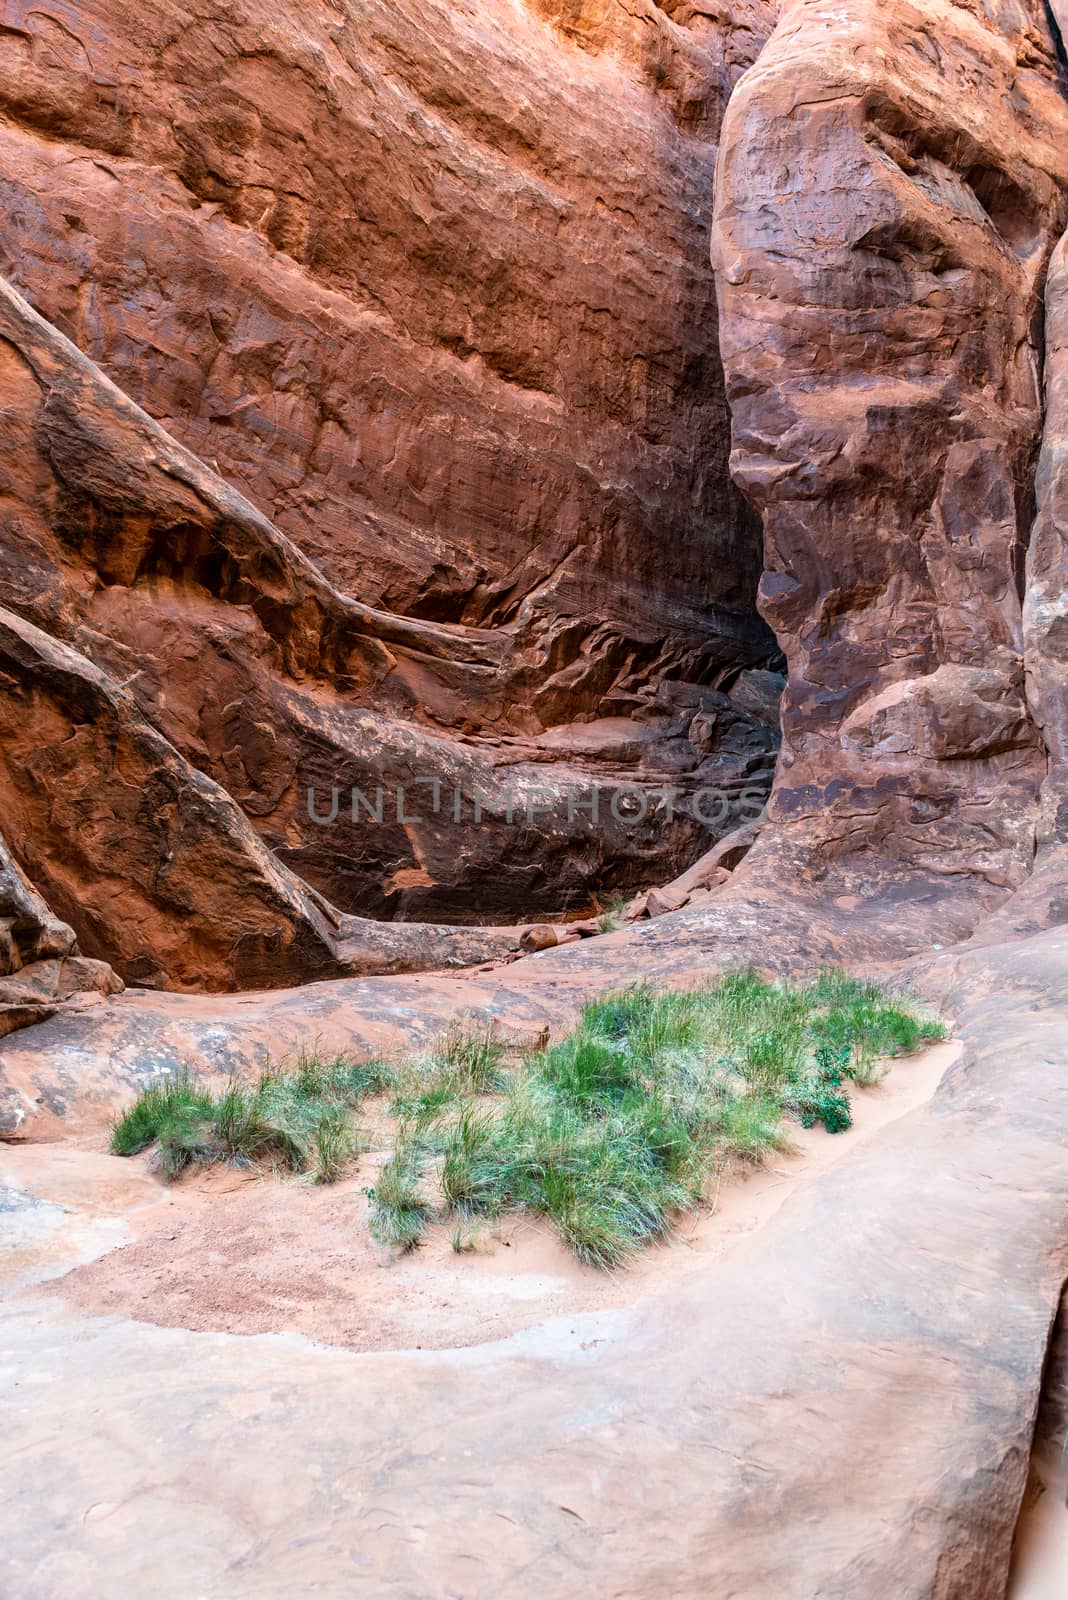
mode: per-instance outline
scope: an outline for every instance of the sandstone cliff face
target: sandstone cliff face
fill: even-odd
[[[74,930],[57,918],[23,873],[0,835],[0,1037],[49,1017],[61,1001],[83,992],[114,993],[122,987],[108,965],[76,955]]]
[[[728,433],[707,249],[717,128],[731,85],[771,30],[772,5],[745,0],[716,22],[686,6],[550,3],[352,0],[281,8],[254,0],[189,9],[172,1],[91,0],[70,11],[6,0],[0,42],[0,168],[4,172],[0,268],[39,309],[184,444],[219,469],[351,595],[410,615],[484,625],[516,621],[553,656],[560,691],[541,691],[551,722],[594,709],[635,654],[649,672],[672,648],[716,665],[767,646],[750,621],[760,558],[755,521],[728,482]]]
[[[701,821],[681,809],[666,819],[662,790],[722,789],[729,813],[766,788],[778,735],[768,722],[716,691],[666,681],[641,722],[602,720],[539,740],[487,733],[502,706],[518,698],[536,669],[510,633],[417,622],[373,610],[340,593],[265,518],[146,417],[8,287],[0,284],[0,381],[7,509],[0,546],[0,604],[41,632],[34,645],[41,674],[54,636],[79,653],[69,672],[97,686],[57,722],[46,685],[13,664],[0,680],[8,736],[0,742],[0,772],[7,771],[13,846],[33,878],[99,955],[112,951],[126,978],[173,982],[179,971],[162,953],[191,937],[207,981],[242,981],[226,949],[243,947],[240,879],[248,879],[248,935],[258,919],[256,884],[266,869],[256,828],[280,865],[293,866],[344,913],[388,916],[397,899],[454,913],[524,910],[582,893],[608,864],[632,871],[708,837]],[[139,721],[138,742],[157,751],[141,761],[128,805],[106,783],[115,706],[121,701]],[[185,774],[167,812],[193,826],[181,897],[170,901],[165,888],[179,876],[172,840],[146,790],[154,763]],[[326,953],[319,961],[278,959],[276,982],[331,970]],[[445,738],[435,724],[456,713],[483,738]],[[220,873],[210,835],[219,828],[233,867]],[[279,914],[277,952],[291,944],[273,886],[266,902]],[[217,797],[203,815],[194,798],[202,774]],[[165,928],[178,915],[210,925],[210,933]],[[296,879],[284,893],[301,904],[297,922],[308,923],[305,892]],[[145,892],[161,915],[147,921],[133,906]],[[625,785],[637,818],[612,802]],[[231,880],[232,903],[224,912],[219,885]],[[182,961],[181,981],[193,984],[196,965]],[[586,798],[603,788],[604,800],[593,815]],[[132,901],[124,905],[120,882],[128,874]],[[76,860],[78,892],[66,878]]]
[[[985,878],[996,890],[1020,883],[1032,863],[1036,797],[1046,771],[1046,749],[1026,705],[1021,597],[1040,421],[1041,299],[1044,270],[1063,223],[1068,172],[1068,98],[1046,7],[1037,3],[989,8],[848,0],[830,10],[809,0],[788,0],[769,45],[729,106],[720,154],[714,251],[720,285],[722,346],[734,419],[734,474],[765,516],[767,554],[760,601],[791,662],[773,814],[817,861],[846,856],[900,869]]]
[[[664,787],[725,793],[724,827],[748,818],[770,778],[777,734],[738,673],[774,660],[775,644],[751,607],[760,557],[752,513],[729,483],[721,346],[734,425],[733,474],[766,523],[761,604],[791,662],[774,817],[754,857],[822,873],[837,858],[861,892],[870,872],[960,880],[994,900],[1028,873],[1048,756],[1053,635],[1036,619],[1061,574],[1057,535],[1041,522],[1032,557],[1031,708],[1021,601],[1040,425],[1040,297],[1068,193],[1068,106],[1051,23],[1040,0],[999,8],[789,0],[777,20],[756,0],[719,17],[645,0],[383,7],[371,0],[278,13],[253,1],[199,13],[94,0],[72,18],[7,0],[0,43],[1,256],[17,289],[0,291],[1,596],[12,659],[0,685],[7,739],[0,763],[12,857],[87,952],[143,983],[227,985],[367,970],[384,937],[352,917],[511,921],[574,905],[591,887],[666,879],[710,841],[696,821],[664,816]],[[191,812],[126,803],[123,772],[89,796],[119,704],[138,750],[155,749]],[[569,798],[625,785],[646,817],[572,810]],[[451,802],[505,789],[521,817],[450,815]],[[425,964],[430,938],[398,932],[383,960]],[[351,789],[390,796],[377,826],[347,812]],[[401,811],[398,790],[440,784],[445,803]],[[720,318],[706,250],[717,148],[715,248]],[[328,829],[308,816],[307,791],[340,807]],[[189,843],[212,862],[210,873],[179,865]],[[78,691],[56,699],[53,653]]]
[[[431,960],[426,936],[376,933],[358,917],[507,922],[585,902],[591,889],[666,878],[708,845],[709,829],[663,793],[722,792],[719,832],[752,814],[768,785],[778,736],[761,703],[746,704],[744,669],[773,661],[776,643],[753,609],[760,555],[756,521],[727,475],[728,428],[707,247],[715,143],[726,97],[771,30],[771,7],[749,0],[721,18],[653,4],[407,5],[216,6],[191,21],[179,6],[92,2],[72,13],[7,1],[0,33],[0,261],[43,319],[10,288],[0,289],[0,600],[10,659],[0,681],[5,738],[0,766],[11,852],[85,951],[110,961],[127,981],[168,985],[268,983]],[[438,959],[478,958],[494,944],[455,935],[438,945]],[[387,798],[380,822],[348,812],[351,789]],[[646,819],[607,809],[622,784]]]
[[[1045,294],[1044,355],[1044,426],[1035,484],[1036,515],[1027,561],[1027,581],[1023,615],[1029,704],[1048,751],[1049,765],[1038,831],[1038,870],[1021,921],[1030,927],[1063,922],[1068,904],[1068,591],[1068,233],[1061,238],[1050,263]],[[1068,0],[1052,0],[1051,11],[1059,32],[1061,58],[1068,78]]]

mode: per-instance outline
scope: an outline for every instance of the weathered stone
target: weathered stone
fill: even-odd
[[[47,1020],[70,1000],[109,996],[123,991],[123,982],[107,963],[73,955],[58,958],[42,959],[21,968],[14,974],[0,979],[0,1037]]]
[[[53,914],[43,899],[28,881],[10,852],[4,838],[0,834],[0,979],[38,961],[67,956],[75,947],[74,931]]]
[[[779,673],[760,669],[748,669],[740,674],[730,690],[730,698],[745,711],[760,718],[776,729],[781,728],[781,700],[786,684],[786,678]]]
[[[340,593],[276,528],[141,412],[10,289],[0,283],[0,440],[7,465],[6,511],[0,512],[0,601],[39,627],[68,641],[115,681],[126,684],[145,721],[235,801],[279,860],[347,914],[509,922],[514,914],[587,903],[591,879],[646,877],[651,855],[673,865],[699,851],[709,828],[678,805],[669,819],[664,787],[686,795],[713,784],[727,797],[721,828],[737,815],[747,794],[763,799],[777,740],[759,720],[734,709],[711,756],[702,760],[684,740],[685,720],[654,695],[635,715],[529,734],[497,728],[503,706],[517,704],[538,674],[512,632],[457,627],[375,611]],[[621,785],[630,792],[618,808],[611,803]]]
[[[660,917],[670,912],[680,910],[686,905],[689,898],[689,891],[674,884],[671,884],[649,890],[646,895],[646,914],[651,918]]]
[[[336,1574],[336,1550],[355,1540],[367,1567],[345,1585],[358,1595],[421,1593],[429,1569],[464,1589],[478,1554],[477,1594],[707,1597],[711,1588],[749,1600],[841,1594],[855,1600],[1002,1600],[1047,1351],[1063,1278],[1068,1054],[1061,1014],[1068,972],[1064,937],[1048,934],[944,955],[917,977],[942,996],[965,1048],[929,1106],[896,1121],[786,1203],[752,1238],[688,1256],[685,1279],[621,1312],[556,1320],[472,1351],[351,1351],[139,1325],[131,1314],[87,1317],[50,1282],[46,1307],[20,1293],[5,1300],[6,1358],[39,1379],[33,1415],[3,1435],[45,1515],[26,1520],[10,1497],[1,1506],[6,1588],[20,1598],[74,1550],[81,1584],[159,1588],[180,1551],[199,1550],[201,1584],[251,1594]],[[776,909],[750,901],[675,917],[524,961],[489,976],[326,983],[295,994],[251,997],[128,996],[20,1035],[7,1056],[9,1082],[29,1093],[48,1079],[52,1104],[102,1121],[118,1096],[168,1062],[226,1067],[324,1030],[331,1040],[406,1041],[474,1008],[532,1032],[546,1015],[558,1022],[626,972],[676,979],[786,952],[795,964],[898,948],[892,892],[856,910],[785,893]],[[133,1491],[165,1530],[153,1541],[95,1537],[80,1508],[95,1494],[108,1506]],[[365,1470],[331,1477],[318,1469],[352,1455],[381,1464],[369,1528]],[[231,1419],[271,1393],[252,1453]],[[421,1535],[417,1551],[394,1534],[418,1493]],[[219,1539],[203,1541],[205,1474],[210,1477]],[[114,1450],[114,1415],[139,1447],[131,1459]],[[158,1442],[159,1394],[180,1425]],[[62,1422],[74,1407],[87,1418],[74,1443]],[[203,1351],[212,1353],[213,1389],[205,1406]]]
[[[1028,698],[1050,757],[1044,843],[1068,844],[1068,526],[1068,238],[1064,236],[1053,256],[1046,285],[1045,351],[1045,425],[1035,484],[1037,513],[1028,554],[1024,620]]]
[[[520,949],[526,954],[552,948],[562,942],[562,930],[555,924],[538,924],[524,929],[520,937]]]
[[[1028,492],[1041,419],[1036,336],[1044,267],[1063,223],[1068,172],[1068,111],[1050,18],[1038,1],[993,11],[945,0],[936,3],[787,0],[770,43],[731,99],[719,154],[714,255],[720,291],[722,348],[734,423],[733,473],[765,517],[766,555],[760,603],[790,662],[783,706],[784,745],[770,815],[812,861],[869,857],[871,871],[972,875],[997,893],[1024,880],[1033,858],[1036,797],[1045,773],[1045,749],[1025,706],[1020,581],[1029,517]]]
[[[192,766],[141,716],[133,696],[82,655],[10,612],[0,610],[0,803],[34,881],[78,924],[81,953],[111,962],[127,982],[180,988],[265,987],[348,972],[395,970],[503,955],[518,946],[517,933],[386,925],[340,915],[271,855],[230,796]]]
[[[672,667],[698,676],[768,650],[752,606],[761,557],[754,519],[727,476],[729,437],[707,247],[715,141],[728,92],[772,29],[772,0],[740,0],[715,14],[647,1],[512,5],[508,0],[267,4],[265,0],[208,0],[192,20],[180,0],[80,0],[76,14],[8,0],[0,43],[0,270],[152,416],[245,493],[344,590],[376,606],[428,619],[515,629],[536,670],[524,702],[542,723],[595,714],[613,688],[619,704]]]

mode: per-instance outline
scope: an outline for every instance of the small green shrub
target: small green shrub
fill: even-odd
[[[848,1044],[833,1046],[823,1043],[815,1046],[812,1065],[808,1072],[797,1076],[795,1088],[784,1104],[797,1113],[803,1126],[807,1128],[821,1122],[828,1133],[843,1132],[852,1125],[852,1115],[848,1092],[844,1085],[847,1076],[852,1076],[851,1048]]]

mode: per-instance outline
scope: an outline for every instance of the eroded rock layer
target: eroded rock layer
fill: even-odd
[[[246,493],[348,593],[405,614],[484,625],[519,619],[564,670],[552,719],[594,709],[635,650],[651,665],[666,643],[732,663],[760,569],[754,520],[727,477],[728,431],[707,252],[717,127],[732,83],[771,30],[770,0],[740,0],[714,21],[698,9],[624,4],[347,0],[278,7],[254,0],[189,9],[173,0],[92,0],[71,9],[6,0],[0,37],[0,263],[15,286],[174,435]]]
[[[309,5],[294,14],[251,2],[203,12],[95,0],[73,12],[10,2],[0,30],[0,258],[15,287],[0,287],[0,600],[14,654],[0,682],[6,829],[12,856],[87,953],[111,963],[127,982],[183,986],[281,983],[364,968],[374,948],[389,966],[427,963],[426,939],[373,933],[365,919],[511,923],[590,904],[591,893],[667,879],[764,803],[778,744],[774,640],[754,609],[760,554],[755,519],[727,475],[728,428],[707,244],[716,138],[726,97],[771,30],[771,6],[747,0],[721,18],[655,5]],[[510,947],[504,937],[441,942],[441,960]],[[140,756],[117,756],[116,710]]]
[[[1045,388],[1046,412],[1043,439],[1036,480],[1037,513],[1028,558],[1024,617],[1030,702],[1051,758],[1047,794],[1050,801],[1043,833],[1045,843],[1068,844],[1068,328],[1068,238],[1063,237],[1051,261],[1046,291]]]
[[[1038,334],[1043,275],[1067,210],[1068,108],[1053,22],[1038,0],[997,11],[848,0],[833,11],[791,0],[774,20],[755,0],[719,17],[650,3],[412,8],[310,5],[296,19],[247,2],[190,19],[163,3],[133,13],[97,0],[70,19],[10,2],[0,43],[7,204],[0,239],[17,291],[0,291],[4,466],[0,596],[24,668],[27,626],[67,662],[172,754],[185,795],[205,781],[248,885],[285,882],[286,913],[249,968],[258,984],[348,969],[345,918],[517,921],[575,905],[593,889],[667,880],[711,842],[686,802],[715,793],[714,833],[751,819],[769,782],[777,744],[773,642],[750,605],[759,558],[751,517],[727,480],[722,345],[734,428],[733,475],[764,518],[767,553],[760,601],[791,663],[774,812],[746,871],[823,873],[836,858],[852,893],[872,874],[959,879],[973,917],[1028,874],[1048,761],[1052,601],[1060,568],[1043,509],[1032,563],[1031,700],[1021,601],[1041,412]],[[100,784],[94,807],[70,804],[80,776],[37,748],[67,723],[15,669],[6,675],[8,843],[19,866],[87,950],[140,982],[240,984],[259,910],[219,912],[215,873],[186,872],[181,916],[214,924],[210,939],[166,930],[179,871],[156,811]],[[716,148],[719,325],[705,250]],[[75,718],[64,737],[98,764],[109,737]]]
[[[375,918],[442,910],[459,920],[510,921],[585,894],[604,872],[656,872],[651,863],[699,852],[709,832],[761,807],[779,737],[749,675],[739,692],[755,709],[712,689],[665,677],[637,717],[605,719],[524,736],[499,725],[540,668],[512,633],[407,619],[372,609],[337,591],[284,535],[135,406],[7,286],[0,284],[0,434],[5,452],[6,504],[0,527],[0,604],[80,654],[82,676],[107,688],[60,727],[38,709],[31,681],[9,672],[0,682],[10,724],[0,763],[10,776],[12,849],[96,954],[113,956],[125,978],[164,983],[176,977],[163,952],[190,932],[166,929],[168,915],[231,930],[203,969],[204,982],[243,981],[222,945],[242,938],[241,874],[249,893],[247,934],[256,922],[257,833],[307,904],[294,869],[345,914]],[[242,838],[230,912],[222,915],[206,835],[186,870],[180,906],[163,892],[174,863],[155,806],[143,797],[153,764],[148,760],[128,806],[102,782],[111,736],[103,706],[118,696],[133,706],[149,741],[163,734],[156,765],[205,777],[220,800],[209,825],[234,838],[229,807]],[[278,963],[278,983],[316,974],[316,962]],[[135,960],[125,946],[135,926],[150,940]],[[146,892],[161,914],[148,922],[133,906]],[[466,738],[444,731],[450,716],[464,718]],[[95,799],[90,809],[70,802],[83,789]],[[125,906],[120,885],[128,871],[133,899]],[[290,948],[283,917],[274,945]],[[709,795],[697,815],[686,797]],[[257,963],[257,982],[270,979],[269,964]]]

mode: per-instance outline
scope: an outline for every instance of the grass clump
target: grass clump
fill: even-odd
[[[162,1131],[210,1115],[212,1102],[210,1094],[199,1086],[186,1074],[145,1089],[112,1126],[110,1148],[114,1155],[132,1156],[146,1149],[157,1141]]]
[[[370,1226],[373,1236],[381,1243],[402,1251],[412,1249],[423,1235],[433,1211],[420,1192],[421,1164],[419,1150],[412,1136],[406,1133],[399,1137],[392,1155],[382,1168],[376,1186],[368,1191],[371,1214]]]
[[[467,1224],[460,1222],[450,1236],[450,1244],[454,1253],[459,1255],[474,1254],[480,1249],[480,1233]]]
[[[943,1024],[917,1012],[914,1007],[892,997],[877,984],[851,978],[840,972],[823,972],[812,987],[813,996],[820,1008],[813,1020],[813,1034],[819,1045],[837,1053],[843,1061],[843,1074],[859,1086],[868,1087],[885,1074],[884,1058],[911,1054],[947,1037]]]
[[[759,1164],[789,1145],[789,1137],[783,1122],[783,1106],[776,1096],[750,1092],[723,1101],[717,1129],[723,1150],[744,1161]]]
[[[496,1135],[496,1122],[491,1112],[480,1110],[470,1103],[463,1106],[445,1135],[440,1180],[442,1193],[447,1206],[458,1217],[490,1214],[496,1209],[500,1191],[501,1171]]]
[[[378,1061],[357,1063],[346,1056],[305,1051],[288,1071],[267,1064],[256,1083],[246,1084],[232,1076],[220,1093],[184,1075],[145,1090],[112,1126],[111,1153],[127,1157],[156,1145],[158,1166],[169,1180],[177,1179],[189,1165],[226,1161],[245,1166],[264,1162],[325,1182],[337,1181],[355,1153],[356,1139],[350,1116],[366,1097],[382,1092],[391,1080],[391,1070]]]
[[[603,934],[619,930],[624,924],[623,915],[632,897],[621,893],[616,893],[608,897],[601,905],[597,920],[598,931]]]
[[[504,1082],[503,1064],[506,1052],[489,1024],[454,1022],[438,1037],[424,1055],[416,1058],[397,1074],[392,1108],[394,1115],[422,1130],[433,1126],[444,1114],[471,1097],[488,1094],[500,1089]]]
[[[415,1247],[434,1218],[453,1219],[452,1247],[462,1254],[480,1226],[511,1209],[547,1219],[579,1259],[606,1270],[621,1267],[648,1241],[668,1232],[677,1216],[702,1204],[710,1179],[732,1163],[760,1163],[788,1145],[790,1119],[837,1134],[851,1125],[850,1092],[878,1081],[886,1058],[915,1051],[947,1035],[943,1026],[876,984],[827,971],[808,983],[768,983],[752,971],[737,971],[683,993],[638,984],[588,1003],[568,1036],[515,1058],[486,1023],[454,1023],[420,1056],[396,1068],[316,1051],[302,1053],[288,1070],[268,1065],[254,1084],[233,1080],[216,1092],[184,1075],[146,1089],[113,1125],[111,1149],[124,1156],[156,1146],[161,1170],[172,1179],[197,1162],[266,1163],[326,1184],[342,1176],[356,1152],[355,1112],[368,1098],[388,1096],[393,1147],[368,1195],[371,1232],[382,1244],[402,1252]]]
[[[574,1032],[503,1071],[503,1053],[487,1034],[474,1047],[470,1033],[435,1047],[403,1075],[393,1109],[402,1120],[397,1152],[374,1193],[372,1225],[378,1239],[408,1248],[421,1237],[431,1213],[423,1185],[424,1168],[436,1163],[441,1213],[458,1221],[457,1240],[473,1222],[514,1208],[548,1219],[579,1258],[600,1268],[620,1268],[649,1240],[667,1232],[675,1216],[700,1205],[709,1177],[731,1161],[761,1162],[788,1144],[788,1118],[835,1133],[851,1125],[849,1087],[874,1081],[881,1056],[911,1051],[945,1036],[944,1028],[876,986],[829,972],[806,984],[772,984],[751,972],[737,972],[682,994],[639,985],[588,1003]]]

